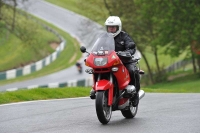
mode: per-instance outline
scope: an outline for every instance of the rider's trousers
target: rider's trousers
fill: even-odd
[[[132,85],[134,85],[136,88],[137,94],[139,92],[140,88],[140,77],[137,65],[135,64],[137,63],[124,63],[125,66],[129,72],[131,80],[129,84]]]

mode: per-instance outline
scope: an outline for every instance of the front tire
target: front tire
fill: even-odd
[[[133,108],[133,104],[130,100],[129,107],[125,110],[121,110],[122,115],[126,118],[129,119],[135,117],[136,113],[137,115],[138,106],[134,107]]]
[[[108,106],[108,91],[100,91],[96,92],[96,110],[97,116],[99,120],[102,124],[107,124],[110,120],[112,113],[112,106]]]

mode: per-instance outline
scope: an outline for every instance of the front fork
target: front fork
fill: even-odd
[[[101,74],[98,74],[97,82],[96,82],[95,86],[95,90],[98,91],[104,91],[108,90],[108,105],[111,106],[113,102],[113,92],[114,88],[113,81],[113,77],[112,73],[110,73],[109,78],[109,80],[103,79],[101,79]]]

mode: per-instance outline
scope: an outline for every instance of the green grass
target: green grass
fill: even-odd
[[[12,19],[13,15],[13,9],[8,7],[2,6],[2,21],[0,21],[0,57],[1,57],[0,64],[0,71],[4,71],[17,68],[22,67],[26,65],[37,61],[43,58],[44,58],[55,51],[50,45],[50,42],[59,42],[60,40],[56,35],[46,29],[41,25],[37,23],[31,19],[26,15],[21,14],[24,13],[18,9],[15,18],[14,28],[11,28]]]
[[[5,31],[3,32],[7,34],[0,34],[0,37],[5,39],[3,40],[5,41],[0,42],[0,54],[1,58],[0,62],[1,68],[0,66],[0,71],[4,71],[12,69],[21,67],[32,62],[38,61],[39,60],[47,56],[52,53],[53,53],[54,50],[50,47],[49,42],[53,41],[58,42],[59,40],[59,38],[57,36],[43,28],[44,27],[36,26],[39,27],[34,29],[37,30],[35,36],[38,40],[37,42],[31,45],[32,44],[28,44],[28,42],[25,42],[10,32],[6,30],[3,26],[3,23],[0,23],[1,27],[2,28],[0,29]]]
[[[105,21],[108,16],[108,12],[104,6],[100,6],[105,2],[101,0],[83,0],[46,0],[46,1],[59,6],[67,9],[82,15],[87,17],[96,22],[102,25],[103,25]],[[98,3],[100,4],[97,4]]]
[[[27,101],[38,100],[55,99],[67,98],[82,97],[89,96],[89,94],[90,88],[82,87],[74,87],[72,88],[57,88],[55,89],[41,88],[29,90],[20,90],[13,92],[6,92],[0,93],[0,104],[11,103],[16,102]]]
[[[159,93],[157,92],[166,93],[200,93],[200,74],[186,74],[179,77],[179,76],[175,78],[172,80],[161,83],[155,84],[156,85],[152,85],[145,87],[144,86],[144,90],[150,92],[155,92]],[[176,74],[173,76],[177,76]]]

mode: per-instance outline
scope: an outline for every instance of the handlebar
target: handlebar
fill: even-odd
[[[129,53],[131,52],[125,51],[119,51],[115,53],[119,56],[127,57],[131,57],[133,56]]]
[[[136,63],[137,62],[141,59],[139,58],[134,58],[134,55],[131,55],[130,52],[126,51],[120,51],[116,52],[116,53],[119,57],[129,59],[127,58],[132,58],[132,61],[133,59]]]

